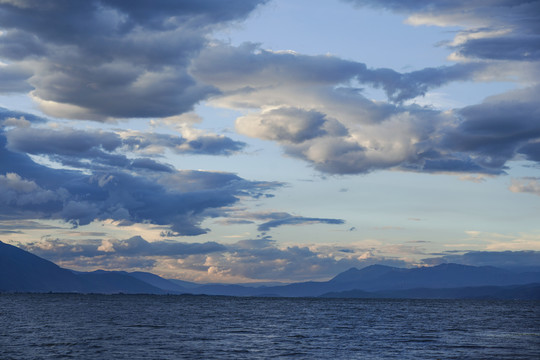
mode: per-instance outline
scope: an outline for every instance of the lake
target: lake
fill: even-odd
[[[0,359],[267,359],[271,358],[316,359],[540,359],[540,301],[446,300],[336,299],[301,298],[253,298],[197,296],[40,294],[0,294]]]

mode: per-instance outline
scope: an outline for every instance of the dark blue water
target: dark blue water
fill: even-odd
[[[287,299],[186,296],[20,294],[0,295],[0,359],[257,359],[280,358],[315,359],[540,359],[540,302],[523,301],[451,300],[377,300],[355,299]]]

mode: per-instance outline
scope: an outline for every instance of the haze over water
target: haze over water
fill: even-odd
[[[527,301],[451,300],[387,300],[291,298],[249,298],[192,296],[108,295],[44,294],[1,294],[0,302],[0,345],[3,359],[240,359],[292,358],[297,359],[477,359],[536,359],[540,357],[540,302]]]

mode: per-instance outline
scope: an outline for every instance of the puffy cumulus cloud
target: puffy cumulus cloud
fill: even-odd
[[[0,57],[11,64],[0,69],[0,91],[27,91],[29,86],[33,87],[32,95],[45,112],[54,116],[100,120],[112,118],[170,116],[189,111],[199,101],[216,92],[213,87],[202,84],[190,75],[187,69],[192,58],[208,44],[208,35],[228,23],[243,19],[266,0],[233,0],[226,3],[214,0],[184,1],[161,0],[157,1],[139,1],[97,0],[83,1],[47,0],[39,1],[0,1]]]
[[[539,268],[540,260],[540,251],[477,251],[473,252],[468,252],[464,254],[456,255],[445,255],[440,257],[423,259],[423,262],[430,265],[437,265],[443,263],[455,263],[474,266],[492,266],[504,268]]]
[[[330,56],[308,56],[289,51],[268,51],[252,43],[236,47],[219,44],[204,49],[192,64],[191,73],[200,80],[219,89],[221,93],[211,98],[212,103],[219,106],[247,109],[249,113],[237,119],[236,128],[241,134],[277,142],[282,146],[286,154],[306,161],[319,171],[332,174],[357,174],[384,169],[408,171],[496,175],[504,173],[509,161],[522,158],[537,162],[540,157],[540,144],[538,106],[540,63],[534,54],[538,52],[538,2],[496,0],[484,2],[467,1],[445,2],[357,1],[351,0],[354,4],[387,8],[391,10],[412,14],[408,21],[413,24],[457,25],[464,28],[448,46],[463,60],[453,65],[401,73],[391,69],[368,68],[365,64]],[[410,100],[424,95],[433,89],[455,81],[515,81],[525,88],[488,98],[482,103],[450,111],[412,105]],[[381,88],[386,94],[388,101],[373,101],[364,95],[363,86]],[[497,41],[510,42],[515,50],[497,47]],[[493,45],[479,45],[479,41],[492,41]],[[516,56],[519,51],[529,52],[527,56]]]
[[[246,116],[238,118],[236,122],[236,128],[239,132],[252,137],[256,137],[268,140],[275,140],[280,142],[299,143],[315,138],[326,135],[347,135],[347,129],[337,121],[328,119],[322,113],[313,110],[309,111],[297,108],[284,107],[268,110],[258,114],[250,114]]]
[[[286,154],[309,162],[319,171],[334,174],[359,174],[381,169],[398,169],[412,171],[501,173],[501,169],[492,169],[477,161],[470,153],[441,147],[440,140],[445,130],[460,121],[455,114],[415,105],[402,105],[400,101],[424,94],[429,88],[460,79],[466,79],[485,70],[483,65],[474,63],[421,70],[402,75],[390,69],[369,69],[363,64],[327,56],[308,56],[287,52],[272,52],[263,50],[253,45],[246,44],[237,48],[221,45],[206,49],[194,63],[192,71],[197,77],[215,85],[221,90],[221,95],[211,100],[221,106],[242,107],[253,111],[237,119],[236,126],[239,133],[281,143]],[[372,101],[364,96],[357,84],[366,84],[385,89],[390,102]]]
[[[401,13],[411,14],[407,21],[414,25],[461,26],[466,28],[457,34],[453,42],[448,45],[455,50],[455,58],[470,58],[496,60],[505,60],[536,61],[540,59],[540,49],[538,45],[540,38],[540,3],[536,1],[523,0],[453,1],[410,1],[388,0],[383,1],[363,0],[343,0],[361,6],[383,7]]]

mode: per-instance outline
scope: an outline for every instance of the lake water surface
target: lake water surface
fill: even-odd
[[[38,294],[0,294],[0,359],[259,359],[282,358],[305,359],[540,359],[540,302],[536,301],[337,299],[293,298],[250,298],[194,296]]]

